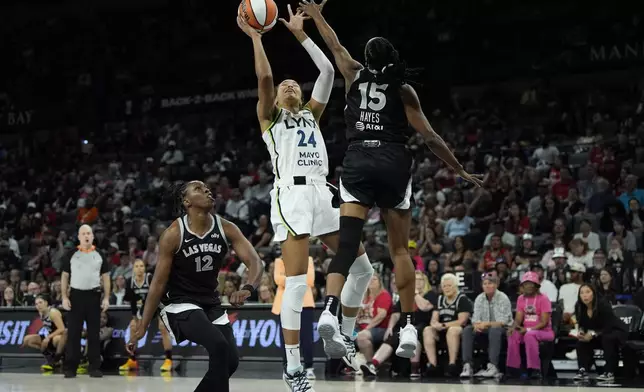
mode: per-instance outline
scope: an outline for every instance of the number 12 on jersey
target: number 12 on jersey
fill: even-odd
[[[314,149],[315,147],[316,149],[317,143],[315,139],[315,134],[314,130],[310,135],[308,139],[308,142],[305,142],[306,136],[305,132],[302,130],[298,130],[297,134],[300,136],[300,140],[298,144],[298,147],[307,147],[308,145],[312,145]]]
[[[200,272],[211,271],[213,270],[213,260],[212,256],[208,255],[201,257],[197,257],[194,259],[196,266],[196,272]]]
[[[379,111],[383,109],[386,105],[387,101],[386,97],[385,92],[388,87],[388,84],[378,84],[370,82],[365,82],[360,84],[359,84],[358,88],[361,94],[361,100],[360,109],[364,110],[369,109],[375,111]]]

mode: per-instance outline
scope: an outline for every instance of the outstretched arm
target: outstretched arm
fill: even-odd
[[[231,244],[238,257],[248,269],[248,284],[242,287],[239,291],[232,293],[229,299],[231,304],[237,306],[242,305],[249,296],[259,287],[263,273],[263,265],[260,257],[252,245],[244,236],[236,225],[222,218],[221,222],[224,234]]]
[[[469,175],[465,170],[441,137],[434,131],[423,112],[417,95],[414,88],[406,84],[401,87],[401,97],[404,105],[407,118],[410,124],[417,132],[421,134],[431,151],[448,165],[461,177],[477,186],[481,186],[482,182],[479,178]]]
[[[341,45],[336,34],[327,22],[321,13],[321,9],[325,4],[327,0],[318,5],[311,1],[303,0],[300,4],[300,9],[314,20],[317,28],[325,43],[333,55],[337,66],[343,76],[348,88],[353,82],[357,74],[363,67],[360,63],[353,59],[345,47]]]
[[[242,31],[248,35],[252,40],[254,52],[254,58],[256,75],[258,80],[258,96],[259,100],[257,106],[257,114],[262,132],[269,128],[273,120],[274,114],[274,99],[275,95],[274,90],[274,85],[271,67],[265,52],[262,41],[262,35],[254,29],[239,15],[237,21],[238,25]]]
[[[303,32],[303,23],[305,18],[301,10],[294,15],[290,5],[287,6],[290,18],[289,21],[280,18],[280,20],[294,35],[306,50],[320,71],[320,75],[317,79],[312,92],[311,99],[306,106],[310,108],[316,119],[319,121],[329,100],[332,91],[334,79],[334,69],[332,64],[316,44]]]

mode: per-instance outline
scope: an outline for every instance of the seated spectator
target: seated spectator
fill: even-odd
[[[270,242],[273,237],[273,230],[268,218],[266,215],[260,215],[258,222],[258,226],[256,230],[248,237],[249,241],[254,247],[256,249],[269,246]]]
[[[637,176],[631,174],[626,177],[625,185],[625,189],[619,197],[619,200],[622,204],[627,212],[632,212],[630,201],[634,199],[637,201],[639,205],[644,205],[644,190],[637,187],[638,180]]]
[[[606,253],[603,249],[599,249],[594,252],[593,259],[593,268],[596,270],[601,270],[601,269],[606,267],[607,265],[607,258]]]
[[[580,239],[574,239],[570,242],[569,247],[570,251],[567,255],[569,264],[578,263],[583,265],[588,268],[591,268],[593,265],[593,257],[594,253],[590,251],[587,243]]]
[[[474,255],[467,247],[463,236],[458,236],[454,238],[453,246],[455,251],[445,255],[445,266],[444,268],[445,272],[470,270],[472,268],[472,264],[474,260]]]
[[[275,298],[275,294],[272,289],[272,288],[266,285],[261,285],[259,288],[259,303],[266,303],[271,304],[273,303]]]
[[[575,310],[575,307],[578,296],[579,289],[584,282],[583,277],[586,270],[584,265],[577,263],[569,265],[570,278],[568,283],[562,285],[559,290],[559,300],[563,301],[563,323],[572,325],[574,322],[573,318]]]
[[[611,239],[613,240],[607,242],[608,246],[607,260],[607,264],[617,270],[622,268],[633,263],[631,252],[624,250],[623,243],[623,239],[620,237],[615,237]]]
[[[399,344],[399,331],[405,325],[400,321],[401,315],[400,301],[397,301],[393,308],[391,316],[384,337],[384,342],[376,352],[371,361],[360,366],[364,375],[376,376],[380,365],[390,357]],[[415,284],[416,291],[414,308],[415,312],[414,319],[418,333],[418,336],[422,336],[422,331],[429,323],[431,319],[431,312],[435,308],[437,300],[437,295],[433,292],[426,276],[421,271],[416,271]],[[413,358],[411,358],[411,378],[420,378],[420,360],[421,350],[417,349]]]
[[[543,261],[548,255],[549,257],[546,263],[547,268],[549,272],[564,268],[568,265],[568,257],[563,247],[555,247],[552,251],[548,252],[544,255],[544,259],[542,259],[542,264],[543,266]]]
[[[528,233],[523,234],[521,238],[522,240],[517,251],[514,262],[515,262],[515,265],[529,265],[532,258],[535,251],[534,247],[534,243],[532,234]]]
[[[597,290],[596,291],[599,298],[613,306],[618,304],[616,297],[616,292],[613,286],[613,278],[611,270],[606,268],[602,268],[599,273],[598,280],[596,283]]]
[[[504,247],[513,248],[516,246],[516,236],[505,229],[505,222],[502,220],[495,221],[492,229],[492,233],[488,233],[484,241],[484,247],[490,247],[492,236],[498,236],[501,238],[501,242]]]
[[[505,232],[516,236],[523,235],[530,232],[530,219],[526,216],[524,211],[520,209],[519,204],[515,202],[511,204],[509,210],[509,214],[505,223]],[[502,238],[504,243],[510,243]],[[510,245],[513,247],[515,245]]]
[[[615,315],[610,304],[602,299],[591,285],[583,284],[579,291],[579,297],[575,308],[575,312],[578,323],[577,352],[579,370],[574,379],[579,381],[588,379],[587,373],[592,367],[594,363],[594,348],[602,348],[606,362],[603,373],[596,378],[601,381],[614,381],[615,373],[618,367],[620,347],[623,347],[628,337],[628,326]]]
[[[628,251],[635,252],[637,249],[637,242],[635,236],[632,231],[631,231],[626,228],[624,219],[619,218],[613,220],[613,232],[608,234],[607,238],[607,242],[609,242],[614,238],[622,238],[623,242],[623,249]]]
[[[474,219],[466,215],[465,205],[459,205],[454,208],[454,213],[455,217],[448,220],[445,226],[444,231],[445,235],[449,238],[453,239],[457,237],[463,237],[470,233],[471,228],[474,223]]]
[[[458,376],[458,368],[456,363],[459,352],[461,335],[463,328],[469,324],[472,311],[472,304],[465,294],[459,292],[458,287],[458,279],[454,274],[448,273],[441,277],[441,282],[442,294],[438,299],[437,311],[433,312],[431,322],[423,331],[423,343],[428,360],[428,370],[432,371],[437,365],[437,356],[436,345],[439,340],[446,341],[448,349],[449,361],[448,373],[453,376]]]
[[[566,219],[571,219],[578,214],[583,213],[585,208],[585,204],[580,200],[579,193],[577,188],[573,187],[568,190],[567,198],[564,202],[564,215],[568,218]]]
[[[9,286],[4,289],[3,296],[0,301],[0,307],[11,307],[22,306],[22,305],[15,297],[15,293],[13,287]]]
[[[440,293],[440,280],[441,276],[440,265],[439,261],[435,259],[430,259],[427,265],[427,272],[426,274],[428,278],[430,285],[435,292]]]
[[[443,245],[437,236],[435,230],[429,227],[425,227],[421,228],[419,237],[422,244],[417,251],[417,255],[421,256],[439,257],[443,250]],[[421,264],[424,268],[424,263],[416,263],[416,268]]]
[[[478,267],[478,271],[483,272],[491,268],[494,268],[496,264],[502,261],[509,265],[510,265],[511,261],[510,257],[511,257],[510,253],[507,248],[502,247],[502,242],[501,237],[497,235],[493,235],[490,242],[490,246],[483,254],[479,263]]]
[[[623,294],[634,294],[638,292],[641,287],[644,287],[644,254],[638,251],[633,258],[633,263],[628,266],[626,266],[623,277]]]
[[[522,342],[525,346],[527,367],[530,372],[530,377],[534,379],[541,379],[541,365],[539,349],[539,341],[554,341],[554,334],[551,324],[551,303],[547,296],[539,292],[540,285],[538,275],[532,272],[527,272],[521,280],[521,289],[523,293],[518,299],[514,321],[508,332],[508,340],[507,363],[508,371],[516,373],[521,369],[521,360],[520,349]]]
[[[638,200],[634,198],[629,200],[629,211],[627,217],[627,221],[632,229],[634,233],[640,233],[644,232],[644,213]]]
[[[592,251],[594,251],[601,248],[600,239],[599,235],[597,233],[590,231],[592,230],[592,226],[591,222],[587,219],[583,219],[580,223],[580,232],[574,235],[574,239],[580,239],[587,243],[588,247]]]
[[[374,346],[381,344],[384,340],[385,333],[389,323],[392,305],[392,298],[388,291],[384,289],[381,279],[380,274],[374,274],[372,278],[366,295],[356,321],[360,331],[357,336],[357,343],[360,351],[364,356],[367,362],[371,361],[374,351]]]
[[[114,281],[109,301],[110,301],[110,305],[116,305],[118,306],[126,304],[124,300],[126,293],[126,278],[122,275],[117,275]]]
[[[499,374],[499,357],[501,352],[506,330],[513,322],[511,301],[505,294],[497,289],[498,285],[498,278],[491,274],[484,274],[483,279],[483,292],[478,295],[474,303],[474,310],[471,320],[472,324],[465,327],[462,336],[462,358],[464,365],[460,377],[464,378],[473,376],[473,357],[474,341],[478,339],[486,341],[486,345],[488,352],[488,366],[476,373],[475,377],[494,378]]]
[[[548,297],[551,302],[557,302],[558,298],[559,292],[557,288],[554,283],[547,279],[545,277],[544,269],[542,265],[538,263],[534,263],[531,267],[530,271],[537,273],[539,278],[540,288],[540,292],[544,294]]]
[[[549,233],[553,228],[555,224],[555,220],[560,217],[561,213],[562,213],[560,204],[558,200],[554,196],[548,195],[544,198],[540,216],[538,217],[537,224],[535,228],[536,232],[540,234],[545,233]]]

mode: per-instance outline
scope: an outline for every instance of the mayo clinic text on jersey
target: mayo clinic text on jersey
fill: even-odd
[[[321,157],[320,153],[316,151],[317,152],[299,152],[299,158],[297,161],[298,166],[320,166],[320,167],[324,165],[324,161]]]

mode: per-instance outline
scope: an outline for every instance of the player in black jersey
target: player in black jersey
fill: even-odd
[[[161,304],[160,317],[177,342],[188,340],[203,346],[209,352],[209,369],[195,391],[229,391],[229,379],[236,369],[239,361],[235,338],[226,313],[221,306],[220,296],[217,290],[219,270],[231,244],[237,255],[249,270],[249,283],[228,298],[233,306],[241,306],[260,283],[263,270],[261,261],[258,254],[236,225],[211,214],[215,201],[210,190],[202,181],[192,181],[179,188],[179,198],[185,214],[176,220],[163,233],[159,242],[159,258],[143,312],[143,318],[127,347],[129,353],[133,354],[137,341],[143,336],[159,305]]]
[[[152,279],[152,274],[146,272],[145,262],[140,259],[136,259],[133,265],[133,276],[126,284],[126,294],[124,299],[130,303],[132,314],[132,319],[129,326],[131,335],[135,331],[138,323],[140,323],[143,316],[143,311]],[[172,341],[168,332],[160,318],[158,320],[158,327],[161,334],[162,342],[164,349],[165,359],[160,369],[164,372],[172,371]],[[118,368],[122,371],[128,371],[138,369],[138,363],[136,359],[136,352],[130,356],[125,364]]]
[[[58,309],[49,306],[48,300],[44,296],[38,295],[35,301],[35,305],[40,317],[42,323],[42,327],[38,334],[26,335],[21,346],[38,349],[44,354],[47,359],[47,363],[41,366],[41,369],[45,371],[51,371],[55,366],[59,365],[64,351],[66,339],[66,332],[62,314]],[[47,333],[43,333],[45,329]]]
[[[341,45],[335,33],[325,20],[321,13],[325,0],[320,5],[302,0],[300,10],[313,19],[323,39],[333,54],[338,68],[344,77],[346,89],[346,101],[345,116],[349,146],[344,159],[340,187],[341,206],[340,231],[340,247],[328,268],[326,297],[327,308],[322,314],[317,328],[337,325],[336,317],[340,294],[350,267],[356,257],[365,219],[370,208],[376,205],[381,209],[387,227],[389,250],[396,269],[396,282],[400,296],[402,319],[408,323],[401,331],[397,355],[410,359],[417,348],[417,332],[413,325],[414,293],[414,267],[408,252],[408,243],[411,218],[411,173],[413,157],[406,144],[410,136],[409,125],[423,136],[429,148],[461,177],[477,186],[481,185],[482,181],[466,172],[439,135],[434,132],[424,114],[415,91],[405,80],[409,73],[392,44],[384,38],[376,37],[368,41],[365,48],[365,66],[353,59],[346,49]]]

